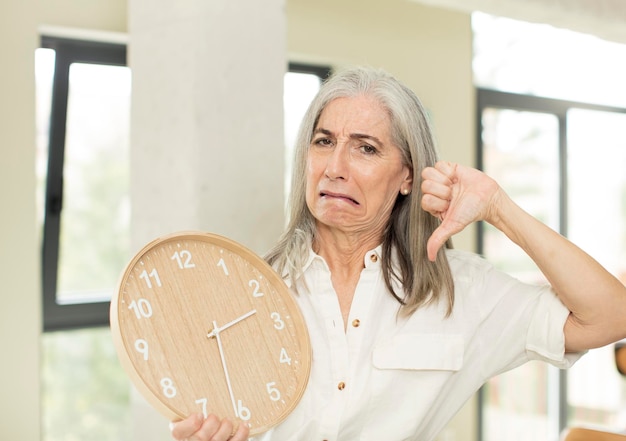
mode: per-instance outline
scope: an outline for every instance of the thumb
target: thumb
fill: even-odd
[[[435,261],[437,254],[439,250],[445,243],[447,239],[445,234],[440,225],[432,234],[428,240],[427,245],[427,254],[428,258],[431,262]]]
[[[454,228],[452,221],[447,223],[445,219],[433,232],[428,240],[427,245],[427,255],[429,260],[434,262],[436,258],[439,251],[452,236],[460,230]]]

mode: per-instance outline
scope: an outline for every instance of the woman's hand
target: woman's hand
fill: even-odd
[[[237,428],[231,421],[225,418],[221,420],[216,416],[211,414],[205,419],[202,414],[193,414],[183,420],[170,423],[171,434],[174,439],[178,441],[244,441],[248,439],[249,434],[249,430],[248,426],[244,424],[239,424]]]
[[[482,220],[492,223],[496,222],[497,212],[497,204],[502,191],[495,181],[483,173],[475,169],[447,162],[439,162],[433,167],[428,167],[423,170],[421,187],[423,194],[421,205],[423,209],[442,221],[440,225],[433,233],[428,242],[427,248],[428,258],[433,262],[438,251],[450,237],[461,231],[471,223]]]
[[[549,282],[565,306],[571,311],[564,328],[566,351],[575,352],[602,346],[626,338],[626,287],[591,257],[571,242],[536,219],[515,204],[494,180],[477,170],[445,162],[438,162],[435,167],[425,168],[422,174],[423,209],[442,220],[441,225],[432,234],[427,245],[428,258],[434,260],[438,251],[448,238],[457,233],[474,221],[484,220],[495,226],[530,256]]]

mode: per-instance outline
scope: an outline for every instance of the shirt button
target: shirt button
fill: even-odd
[[[338,388],[339,390],[343,390],[345,387],[346,386],[344,382],[340,382],[339,384],[338,382]]]
[[[370,257],[370,260],[375,263],[376,262],[378,261],[378,256],[376,254],[372,254]]]
[[[352,322],[352,326],[355,327],[359,327],[360,325],[360,320],[358,319],[354,319]]]

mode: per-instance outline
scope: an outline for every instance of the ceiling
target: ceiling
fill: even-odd
[[[411,0],[423,4],[466,12],[481,11],[487,13],[526,21],[549,24],[554,26],[595,35],[601,38],[626,44],[626,1],[622,0]]]

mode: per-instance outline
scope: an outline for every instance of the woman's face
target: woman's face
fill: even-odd
[[[403,164],[400,150],[392,143],[390,118],[387,112],[377,100],[367,96],[336,98],[325,107],[314,130],[307,158],[307,180],[306,203],[318,224],[318,228],[327,227],[349,233],[359,232],[381,236],[397,197],[402,189],[411,189],[412,176],[409,167]]]

